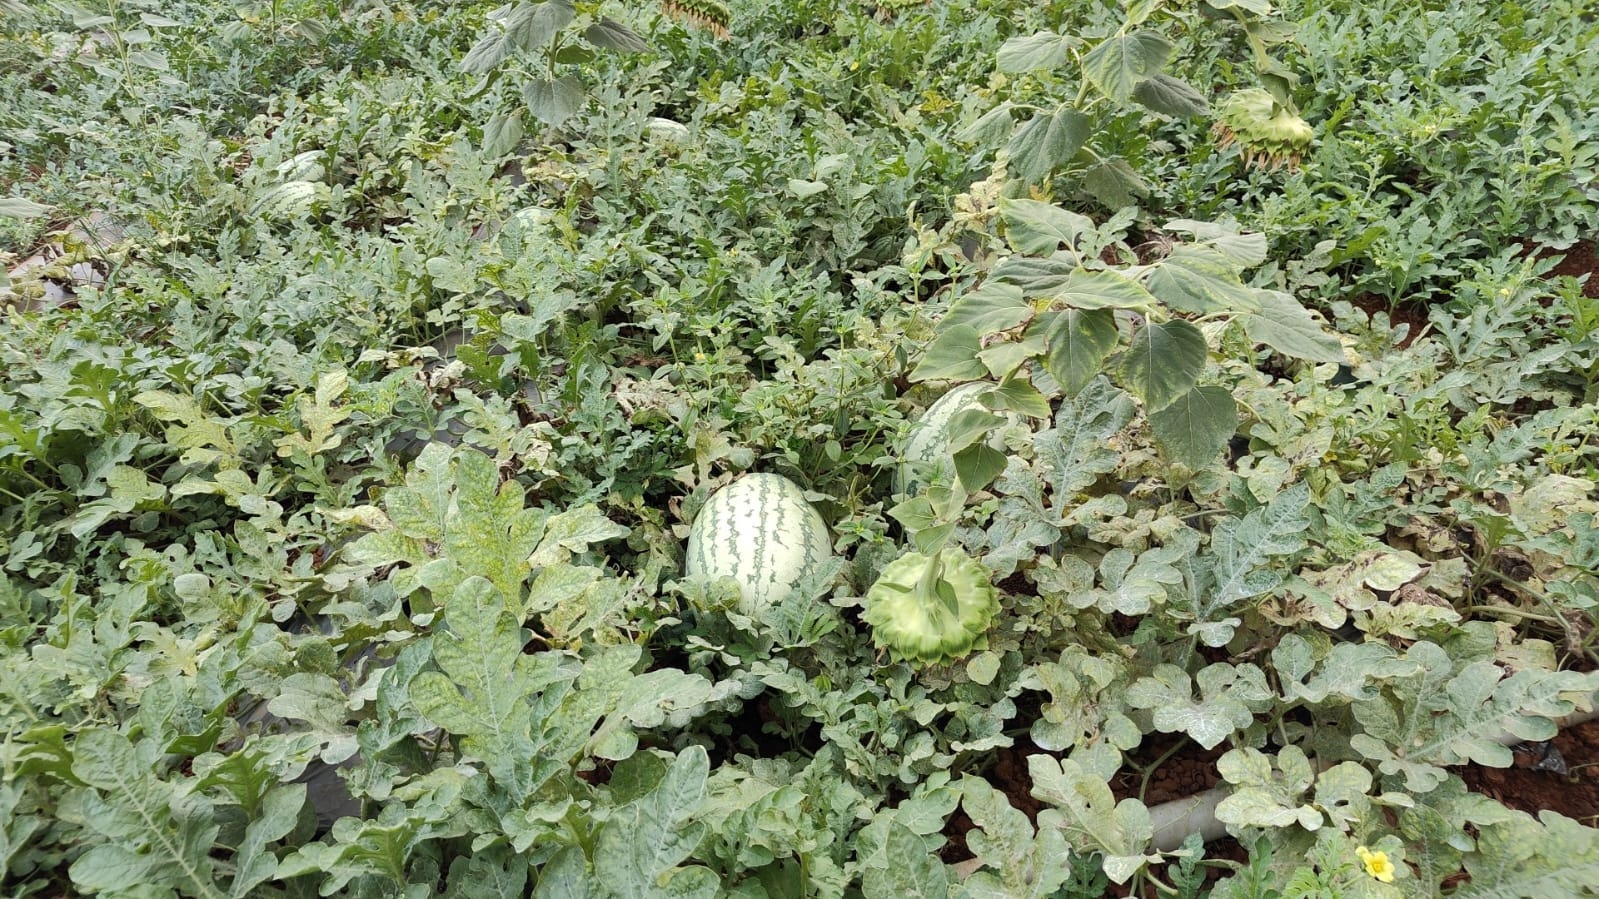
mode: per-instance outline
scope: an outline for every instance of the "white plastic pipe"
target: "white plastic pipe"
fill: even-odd
[[[1216,807],[1231,791],[1225,787],[1218,787],[1191,796],[1157,805],[1149,809],[1153,827],[1152,848],[1158,851],[1171,851],[1179,848],[1189,834],[1199,832],[1206,843],[1227,836],[1226,825],[1215,818]],[[1561,730],[1599,718],[1599,709],[1571,714],[1556,720],[1557,728]],[[1502,745],[1511,745],[1524,741],[1521,737],[1506,733],[1494,738]]]

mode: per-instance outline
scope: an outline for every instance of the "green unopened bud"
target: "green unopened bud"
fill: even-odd
[[[911,551],[888,565],[866,594],[863,618],[872,626],[874,642],[894,659],[924,665],[940,664],[986,647],[986,632],[999,610],[997,595],[984,565],[954,547],[946,547],[932,556]]]
[[[1217,107],[1218,118],[1213,127],[1222,149],[1238,143],[1246,164],[1275,170],[1286,165],[1291,170],[1296,170],[1315,137],[1311,126],[1291,109],[1278,103],[1268,91],[1256,88],[1233,93]]]
[[[730,33],[731,16],[727,7],[718,0],[662,0],[662,8],[668,15],[709,31],[714,36],[719,39],[726,39]]]

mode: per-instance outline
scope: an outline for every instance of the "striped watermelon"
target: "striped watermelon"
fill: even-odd
[[[687,544],[686,575],[707,578],[731,577],[739,583],[742,596],[740,611],[753,617],[790,596],[798,582],[818,564],[831,556],[831,543],[825,523],[799,486],[778,474],[752,473],[743,476],[711,495],[691,524]]]
[[[910,429],[895,475],[896,493],[911,494],[918,492],[928,481],[936,470],[947,483],[954,478],[954,460],[949,448],[948,424],[953,416],[968,409],[984,409],[979,398],[994,386],[986,382],[972,382],[955,387],[932,404]]]

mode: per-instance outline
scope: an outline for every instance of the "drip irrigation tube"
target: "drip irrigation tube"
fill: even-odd
[[[1153,830],[1150,849],[1164,852],[1178,849],[1189,835],[1196,832],[1208,843],[1227,836],[1226,825],[1216,819],[1215,813],[1219,804],[1231,792],[1226,787],[1217,787],[1188,797],[1163,803],[1149,809]],[[1557,731],[1599,719],[1599,708],[1556,719]],[[953,865],[956,877],[963,880],[982,865],[980,859],[970,859]],[[1523,738],[1504,733],[1495,738],[1500,744],[1508,746],[1523,742]],[[1599,701],[1598,694],[1592,699]]]
[[[1149,810],[1153,826],[1152,849],[1159,851],[1176,850],[1190,834],[1198,832],[1206,843],[1227,836],[1226,825],[1215,818],[1217,805],[1231,792],[1226,787],[1218,787],[1184,798],[1170,801],[1153,807]],[[1599,709],[1572,714],[1556,720],[1557,728],[1562,730],[1599,718]],[[1495,741],[1507,746],[1523,742],[1523,738],[1503,732]]]

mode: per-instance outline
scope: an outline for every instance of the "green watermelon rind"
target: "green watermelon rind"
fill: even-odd
[[[798,485],[779,474],[750,472],[711,494],[691,524],[686,549],[685,574],[690,577],[711,579],[729,577],[739,583],[741,597],[739,611],[753,618],[788,598],[801,580],[833,554],[826,523]]]

